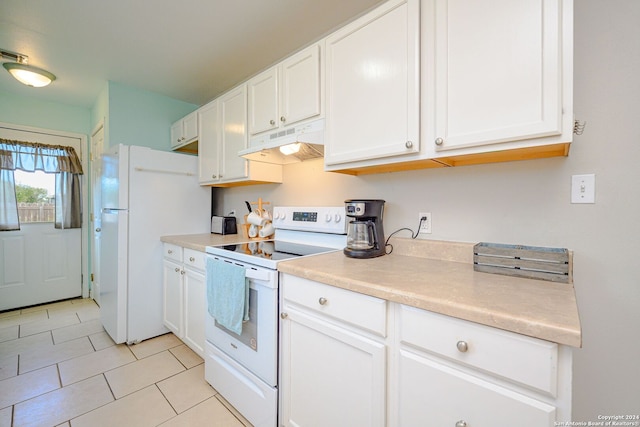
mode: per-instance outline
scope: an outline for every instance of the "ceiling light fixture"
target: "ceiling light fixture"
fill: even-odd
[[[0,51],[1,59],[8,59],[15,62],[7,62],[3,63],[4,68],[15,78],[22,83],[28,86],[35,87],[42,87],[46,86],[56,79],[55,75],[47,71],[28,65],[28,56],[22,54],[1,50]]]

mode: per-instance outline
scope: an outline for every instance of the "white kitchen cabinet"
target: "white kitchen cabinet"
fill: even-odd
[[[280,273],[280,404],[281,424],[285,426],[310,425],[383,425],[403,427],[432,425],[478,427],[511,426],[537,427],[571,419],[572,354],[566,346],[391,302],[287,274]]]
[[[259,74],[248,81],[248,100],[249,134],[253,135],[294,124],[306,119],[321,115],[321,87],[320,44],[315,44],[284,60],[279,64]]]
[[[326,123],[325,166],[327,170],[340,170],[362,161],[368,161],[357,165],[374,166],[381,163],[398,162],[405,156],[420,152],[419,127],[419,77],[419,0],[391,0],[328,36],[326,40]]]
[[[472,0],[422,0],[421,70],[422,76],[422,143],[426,145],[428,156],[436,158],[487,153],[525,148],[534,153],[556,150],[565,155],[573,133],[572,87],[573,83],[572,57],[573,53],[572,26],[573,15],[572,0],[500,0],[491,2]]]
[[[206,253],[184,248],[184,274],[183,278],[184,292],[183,298],[184,304],[184,334],[183,341],[198,354],[204,358],[205,330],[205,323],[207,307],[205,271],[206,257]]]
[[[338,425],[361,426],[384,426],[386,418],[386,345],[383,338],[369,331],[375,330],[384,333],[384,320],[386,305],[384,301],[288,275],[282,275],[281,288],[280,390],[281,424],[285,426],[321,426]]]
[[[182,265],[174,261],[164,258],[163,263],[163,322],[167,328],[179,337],[183,336],[183,305],[180,303],[183,299],[183,285],[182,276],[183,272]]]
[[[436,426],[477,427],[511,426],[528,427],[553,426],[556,419],[556,407],[521,394],[436,362],[429,358],[406,351],[401,351],[399,357],[399,388],[400,392],[397,425],[406,427],[432,425]]]
[[[199,118],[199,181],[201,185],[224,186],[246,185],[254,183],[282,182],[282,169],[280,165],[252,162],[238,156],[238,152],[247,147],[247,85],[243,84],[226,93],[198,110]]]
[[[163,319],[165,326],[199,355],[204,358],[206,303],[206,285],[204,272],[206,255],[205,253],[167,243],[164,244],[163,277],[163,290],[164,296]]]
[[[183,312],[183,282],[182,277],[183,273],[182,256],[182,247],[165,243],[163,247],[164,256],[163,263],[163,322],[167,328],[179,337],[183,336],[184,331]]]
[[[396,418],[392,424],[405,426],[438,425],[489,427],[499,425],[537,426],[552,425],[554,421],[570,419],[570,403],[571,365],[570,356],[556,344],[401,305],[396,305],[398,346],[395,350],[397,365],[397,392],[390,394]]]
[[[177,150],[192,143],[198,139],[198,117],[197,112],[193,112],[177,121],[171,126],[171,146],[172,150]]]

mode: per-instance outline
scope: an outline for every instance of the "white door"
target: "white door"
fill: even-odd
[[[281,322],[281,390],[282,426],[384,426],[386,414],[386,350],[385,345],[337,326],[285,304],[282,311],[287,314],[285,321]]]
[[[425,57],[435,65],[435,116],[436,136],[428,143],[435,144],[437,151],[539,137],[560,135],[562,131],[562,44],[561,33],[562,23],[561,2],[554,0],[531,0],[515,2],[508,0],[493,1],[490,8],[474,0],[437,0],[425,2],[426,13],[435,13],[433,25],[426,28],[435,44],[435,59],[425,52]],[[424,49],[430,49],[431,43],[425,43]]]
[[[419,75],[418,70],[419,12],[419,2],[412,0],[393,0],[385,3],[377,9],[330,35],[326,41],[326,112],[327,116],[326,129],[325,164],[330,165],[416,153],[419,149]]]
[[[21,230],[0,232],[0,311],[12,309],[64,299],[82,296],[82,229],[55,229],[52,219],[50,222],[21,222]],[[72,146],[82,160],[82,141],[80,137],[63,136],[33,130],[16,129],[9,126],[0,126],[0,137],[15,140],[56,145]],[[42,187],[37,181],[30,186]]]
[[[247,160],[236,154],[247,147],[247,131],[246,127],[247,119],[247,94],[246,85],[243,85],[220,98],[222,136],[222,160],[220,176],[221,180],[235,180],[247,177],[248,173]]]
[[[104,144],[104,127],[101,125],[93,134],[91,138],[91,154],[90,158],[91,164],[91,195],[92,193],[91,207],[92,211],[90,216],[92,233],[91,248],[92,257],[91,270],[91,289],[90,296],[100,305],[100,251],[101,229],[101,191],[100,178],[102,170],[102,155]]]

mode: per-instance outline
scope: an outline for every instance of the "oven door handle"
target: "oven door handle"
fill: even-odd
[[[249,279],[256,280],[265,281],[269,281],[271,277],[274,273],[272,271],[266,270],[260,270],[249,268],[248,267],[245,271],[245,277]]]

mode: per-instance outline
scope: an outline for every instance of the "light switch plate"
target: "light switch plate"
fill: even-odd
[[[595,174],[584,174],[582,175],[572,175],[571,194],[571,204],[595,204]]]

